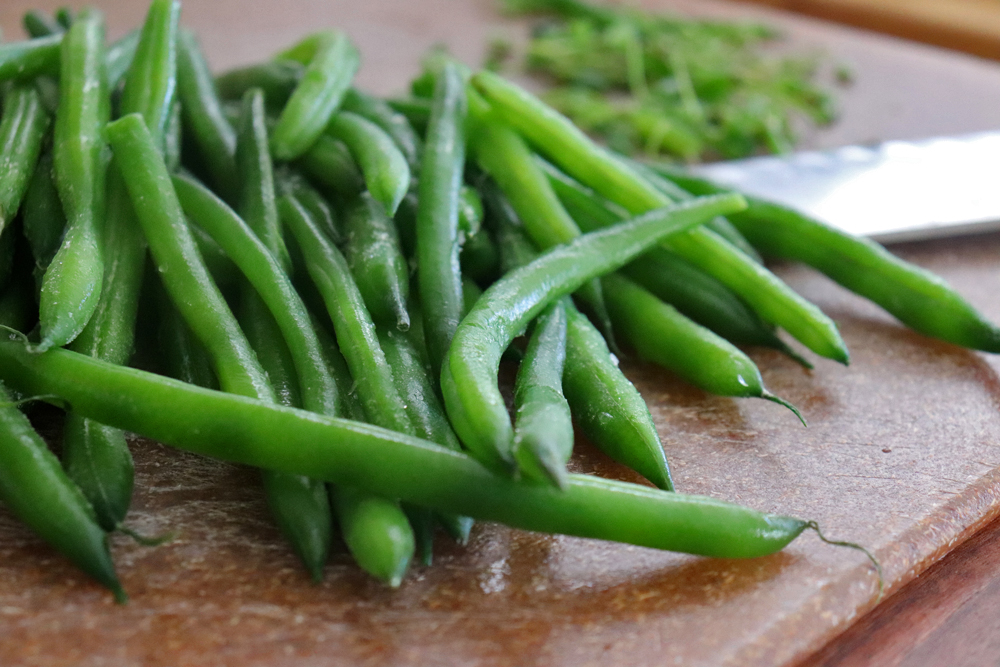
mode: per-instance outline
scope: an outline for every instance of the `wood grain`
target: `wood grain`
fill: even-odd
[[[802,662],[798,667],[865,667],[873,664],[882,667],[931,667],[939,665],[954,667],[992,666],[1000,663],[1000,521],[995,521],[857,622],[818,653]]]
[[[1000,59],[1000,5],[993,0],[747,0],[824,19],[963,51],[987,58]]]
[[[116,536],[113,552],[133,602],[122,608],[6,515],[0,512],[0,664],[37,665],[519,665],[788,665],[816,652],[874,604],[875,582],[865,558],[804,536],[781,554],[753,561],[699,559],[573,538],[543,536],[490,525],[479,525],[467,550],[440,540],[435,567],[414,569],[399,591],[389,591],[366,579],[338,550],[321,585],[311,586],[272,526],[253,471],[190,456],[137,439],[138,489],[129,524],[149,534],[177,529],[178,540],[151,551]],[[770,403],[708,397],[655,368],[625,362],[650,405],[681,489],[820,520],[828,534],[872,546],[882,560],[895,591],[1000,513],[1000,385],[998,360],[909,334],[878,309],[801,268],[782,267],[783,276],[837,320],[855,357],[850,369],[823,362],[811,374],[774,352],[753,351],[770,389],[801,406],[811,426],[803,430],[788,412]],[[401,91],[427,46],[442,40],[473,66],[491,32],[524,35],[524,24],[499,19],[488,0],[398,3],[393,0],[252,3],[224,0],[187,3],[183,20],[197,29],[216,69],[261,59],[318,25],[340,25],[358,42],[365,59],[361,84],[379,93]],[[993,65],[745,6],[695,0],[680,5],[715,15],[773,17],[798,39],[863,62],[855,89],[846,93],[843,124],[809,138],[813,145],[986,129],[1000,122],[1000,70]],[[999,235],[899,248],[905,257],[941,273],[994,319],[1000,319]],[[113,35],[141,21],[144,2],[103,0]],[[579,471],[636,479],[581,442],[574,464]],[[0,5],[0,24],[10,36],[23,8],[46,3],[9,0]],[[57,420],[51,412],[38,417],[51,428]]]

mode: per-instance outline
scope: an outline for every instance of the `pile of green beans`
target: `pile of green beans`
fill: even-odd
[[[321,579],[337,530],[359,567],[391,586],[399,586],[415,558],[430,565],[437,527],[464,544],[477,520],[720,557],[756,557],[782,548],[813,523],[676,492],[658,431],[640,394],[619,368],[616,355],[635,353],[713,394],[769,399],[796,410],[764,387],[758,368],[739,346],[766,345],[812,364],[778,334],[779,326],[817,354],[846,363],[849,356],[834,323],[764,268],[757,253],[803,260],[883,306],[918,331],[972,348],[1000,352],[1000,332],[939,279],[899,260],[870,242],[849,238],[791,211],[732,193],[678,171],[632,164],[594,144],[564,118],[512,83],[440,58],[414,83],[412,99],[386,101],[352,86],[361,58],[345,33],[330,29],[311,34],[266,62],[213,77],[194,35],[180,27],[176,0],[152,0],[144,26],[107,46],[100,12],[25,15],[30,40],[0,45],[0,322],[10,334],[0,348],[0,502],[83,570],[123,599],[106,534],[125,527],[134,475],[126,431],[191,451],[261,468],[263,492],[282,532],[312,578]],[[612,458],[639,472],[656,488],[569,474],[575,428]],[[19,409],[32,396],[67,410],[63,460],[56,459]],[[510,411],[497,378],[503,364],[519,364]],[[137,346],[160,352],[134,359]]]

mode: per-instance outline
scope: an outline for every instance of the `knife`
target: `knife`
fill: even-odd
[[[812,151],[693,166],[694,173],[751,195],[788,205],[849,233],[869,237],[883,243],[928,239],[1000,229],[1000,132],[985,132],[955,137],[943,137],[914,141],[890,141],[870,146],[849,146],[827,151]]]

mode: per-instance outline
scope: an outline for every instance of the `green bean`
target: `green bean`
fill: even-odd
[[[380,344],[393,371],[393,376],[400,394],[404,398],[408,415],[413,426],[411,434],[457,451],[461,451],[461,445],[448,421],[431,379],[425,353],[417,343],[416,329],[407,334],[380,327],[378,332]],[[474,521],[467,517],[438,513],[437,520],[456,541],[463,544],[467,542]],[[421,547],[426,563],[431,551],[428,544]],[[426,513],[416,516],[417,521],[426,521]],[[430,533],[427,526],[421,526],[424,536]],[[409,512],[412,524],[415,516]]]
[[[46,152],[39,160],[24,197],[22,219],[22,229],[29,243],[35,263],[36,276],[40,278],[58,249],[65,230],[66,222],[52,175],[53,167],[52,153]]]
[[[27,81],[42,74],[55,75],[59,73],[61,44],[64,36],[60,34],[55,34],[47,37],[41,37],[23,41],[0,44],[0,82],[11,80]]]
[[[594,144],[568,120],[525,91],[489,72],[480,72],[473,77],[472,83],[500,115],[572,176],[635,214],[667,204],[669,199],[616,157]],[[741,253],[709,230],[699,229],[690,234],[673,236],[666,245],[727,286],[754,308],[765,320],[780,326],[816,353],[847,364],[850,358],[834,323],[817,308],[794,292],[774,275]]]
[[[67,219],[66,231],[61,247],[52,260],[43,279],[40,300],[41,341],[35,348],[39,352],[70,342],[83,330],[98,304],[103,278],[103,263],[100,230],[104,215],[103,204],[105,177],[104,143],[102,132],[109,115],[109,100],[104,77],[103,46],[104,32],[102,15],[85,10],[66,34],[61,46],[61,98],[56,118],[53,151],[55,180]]]
[[[368,421],[407,434],[412,428],[403,400],[396,388],[392,371],[379,344],[376,331],[359,292],[351,277],[346,261],[294,197],[284,195],[277,201],[281,218],[297,240],[313,283],[319,290],[333,321],[339,347],[348,366]],[[407,518],[397,503],[385,499],[367,498],[351,489],[338,487],[333,492],[334,504],[353,555],[362,568],[395,587],[408,566],[414,547],[414,539]]]
[[[0,120],[0,234],[17,212],[36,167],[49,122],[47,115],[41,104],[38,93],[33,87],[19,85],[8,90],[3,97],[3,114]]]
[[[175,100],[172,105],[165,130],[164,147],[164,156],[168,171],[175,172],[180,168],[182,156],[181,155],[183,139],[183,133],[181,115],[182,117],[182,105],[179,100]]]
[[[356,114],[377,126],[391,138],[395,145],[404,156],[412,174],[418,174],[422,150],[422,143],[420,138],[403,115],[395,111],[383,100],[352,88],[346,93],[342,102],[342,110]]]
[[[221,98],[229,100],[240,100],[246,91],[252,88],[259,88],[263,90],[268,109],[277,112],[284,106],[302,77],[305,68],[302,64],[293,60],[274,60],[231,70],[216,77],[215,85]]]
[[[618,268],[668,235],[686,231],[709,217],[740,209],[744,202],[737,198],[695,200],[655,211],[616,228],[579,237],[569,244],[553,249],[532,263],[507,275],[488,289],[459,326],[441,372],[442,390],[448,415],[462,442],[473,455],[492,470],[509,474],[513,469],[511,422],[497,387],[497,374],[500,357],[515,335],[551,301],[575,289],[588,280]]]
[[[497,278],[500,265],[500,254],[491,236],[484,229],[479,232],[467,238],[462,246],[460,256],[460,266],[462,274],[479,283],[484,284],[491,283]]]
[[[632,159],[623,158],[630,167],[662,193],[674,201],[681,201],[691,198],[691,194],[668,179],[662,176],[647,165]],[[705,223],[705,228],[714,232],[736,248],[742,251],[755,261],[763,264],[763,259],[757,251],[736,228],[729,220],[723,217],[719,217]]]
[[[23,15],[22,23],[26,33],[32,38],[37,38],[64,33],[64,28],[51,18],[45,14],[36,10],[30,10]]]
[[[461,316],[462,298],[458,227],[459,196],[465,161],[465,133],[466,99],[464,77],[457,67],[448,62],[438,79],[430,122],[427,131],[419,184],[416,236],[417,276],[419,295],[423,308],[423,325],[428,353],[435,378],[439,376],[440,369]]]
[[[135,55],[140,37],[140,33],[137,29],[127,33],[115,42],[108,46],[105,57],[109,90],[115,90],[127,72]]]
[[[120,103],[121,114],[140,112],[150,133],[158,143],[159,151],[163,152],[168,121],[176,98],[177,76],[177,39],[180,2],[167,0],[153,0],[128,72]]]
[[[822,272],[843,286],[873,301],[915,331],[965,347],[1000,353],[1000,328],[990,322],[942,279],[928,271],[894,256],[874,241],[853,237],[801,213],[780,205],[750,197],[748,211],[732,219],[738,229],[766,255],[801,261]],[[702,190],[720,190],[724,188],[700,181],[686,180],[681,183]]]
[[[668,368],[690,383],[713,394],[726,396],[763,398],[787,407],[802,419],[795,407],[766,390],[756,365],[740,350],[720,337],[687,319],[673,308],[623,276],[609,274],[603,280],[616,326],[642,358]]]
[[[81,333],[71,344],[73,350],[119,364],[127,364],[134,346],[136,319],[146,260],[145,242],[119,171],[118,161],[112,160],[106,194],[107,202],[102,241],[106,253],[102,292],[93,315]],[[130,504],[134,476],[132,460],[124,434],[119,430],[90,422],[71,413],[64,429],[63,454],[67,472],[94,506],[99,521],[106,530],[112,530],[123,520]],[[122,113],[140,113],[160,149],[164,147],[168,113],[173,105],[176,74],[175,45],[180,6],[170,0],[155,0],[150,7],[135,55],[128,73],[121,100]]]
[[[477,283],[470,278],[463,276],[462,280],[463,300],[463,307],[462,316],[464,317],[483,293],[483,290],[479,287]]]
[[[277,259],[287,274],[291,269],[291,261],[281,233],[275,201],[273,170],[268,144],[263,95],[259,89],[253,89],[244,96],[240,125],[238,129],[235,162],[240,181],[239,208],[243,218],[251,229]]]
[[[218,380],[212,367],[211,360],[204,348],[194,335],[190,328],[164,292],[158,300],[159,314],[158,342],[167,375],[187,383],[210,389],[218,389]]]
[[[514,399],[516,412],[512,448],[520,473],[528,479],[553,485],[564,490],[568,483],[566,464],[572,452],[573,442],[573,428],[569,405],[562,391],[564,365],[566,356],[566,309],[563,301],[557,301],[546,308],[538,318],[517,376]]]
[[[11,404],[8,392],[0,384],[0,399],[4,404],[0,411],[0,499],[15,515],[56,549],[65,555],[86,573],[111,590],[120,603],[127,599],[116,574],[110,557],[106,535],[99,525],[89,504],[63,470],[59,462],[19,409]]]
[[[75,20],[74,12],[68,7],[63,6],[57,9],[55,13],[55,18],[58,25],[60,25],[63,30],[67,30],[71,27]]]
[[[308,474],[334,483],[352,485],[383,496],[394,495],[417,504],[529,530],[568,534],[716,557],[743,558],[762,556],[781,549],[810,525],[803,520],[759,512],[711,498],[685,495],[582,475],[571,475],[565,491],[542,485],[526,485],[490,473],[468,457],[414,437],[366,424],[315,415],[234,395],[205,390],[136,369],[115,366],[65,350],[54,350],[45,355],[30,355],[19,342],[0,342],[0,379],[28,395],[55,394],[88,417],[196,453],[294,474]]]
[[[263,470],[262,477],[266,500],[281,531],[309,572],[314,582],[321,582],[332,540],[332,517],[329,498],[325,483],[307,477]],[[279,404],[294,407],[302,407],[302,400],[295,371],[295,363],[288,345],[284,341],[280,327],[264,302],[251,288],[241,291],[239,321],[274,391]]]
[[[241,218],[208,189],[187,176],[173,176],[173,182],[175,191],[183,210],[197,226],[208,232],[236,264],[266,303],[291,351],[305,409],[329,415],[337,414],[338,391],[337,384],[324,363],[322,349],[305,306],[277,259]]]
[[[336,485],[332,493],[334,506],[337,511],[343,537],[351,552],[365,570],[394,588],[399,586],[415,551],[415,539],[408,518],[400,512],[398,503],[348,486]],[[372,530],[372,526],[383,526],[387,530]]]
[[[226,391],[273,401],[273,394],[245,338],[220,291],[208,274],[187,224],[169,175],[149,132],[139,115],[130,114],[107,125],[106,131],[132,202],[141,201],[143,205],[134,207],[152,256],[174,304],[211,356],[221,387]]]
[[[236,144],[236,134],[223,112],[208,65],[193,33],[182,29],[178,36],[178,48],[177,73],[178,95],[182,103],[184,125],[194,139],[215,188],[230,202],[235,201],[238,190],[238,179],[235,160]]]
[[[673,491],[673,485],[664,451],[648,408],[636,388],[621,371],[602,334],[568,301],[566,305],[567,320],[566,358],[563,376],[563,391],[569,403],[573,418],[590,441],[612,458],[637,471],[660,488]],[[506,272],[534,261],[538,253],[519,225],[513,212],[502,198],[488,197]]]
[[[344,234],[339,226],[336,214],[328,201],[298,172],[285,165],[275,171],[275,177],[276,191],[278,195],[289,194],[295,196],[328,237],[336,244],[341,245],[344,240]]]
[[[285,195],[277,200],[282,221],[291,231],[303,253],[309,274],[321,293],[334,326],[339,346],[357,386],[357,391],[369,419],[382,426],[406,433],[410,427],[406,414],[405,404],[395,388],[392,372],[379,345],[376,330],[342,254],[322,233],[296,199]]]
[[[322,134],[297,162],[305,174],[318,184],[327,188],[344,198],[355,196],[363,189],[363,177],[344,142]]]
[[[395,225],[381,204],[369,193],[362,193],[359,199],[350,204],[343,218],[345,241],[343,248],[344,256],[375,324],[391,324],[403,331],[409,329],[410,321],[407,305],[409,294],[409,270],[401,249]]]
[[[345,111],[340,111],[334,115],[326,131],[332,136],[344,142],[354,159],[361,169],[368,190],[376,200],[383,205],[390,216],[395,214],[401,200],[409,188],[411,175],[405,156],[396,145],[393,139],[377,125],[356,114]]]
[[[536,245],[544,250],[580,236],[580,229],[563,206],[548,180],[535,161],[529,148],[519,135],[488,112],[478,115],[472,142],[479,165],[493,177]],[[612,328],[600,281],[592,280],[581,287],[578,295],[593,314],[601,329],[613,344]]]
[[[419,133],[426,134],[426,130],[431,113],[431,103],[429,99],[419,98],[396,98],[387,100],[387,104],[393,109],[404,116],[415,130]]]
[[[328,30],[306,39],[286,54],[293,59],[301,59],[306,66],[302,77],[282,111],[271,135],[271,149],[276,160],[291,160],[305,153],[321,134],[337,109],[359,66],[359,57],[356,50],[344,34]]]
[[[741,300],[722,284],[673,252],[662,247],[653,249],[624,268],[624,273],[661,299],[694,321],[738,345],[759,345],[779,350],[807,368],[812,368],[811,363],[793,350]],[[556,169],[551,164],[542,163],[543,168],[563,202],[584,231],[591,231],[620,222],[628,217],[624,210],[605,200]]]

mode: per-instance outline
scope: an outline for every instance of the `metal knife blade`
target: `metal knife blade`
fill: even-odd
[[[806,152],[700,165],[691,169],[698,174],[747,193],[789,205],[852,234],[867,236],[886,243],[941,237],[1000,229],[1000,132],[987,132],[955,137],[944,137],[915,141],[891,141],[872,146],[849,146],[827,151]]]

